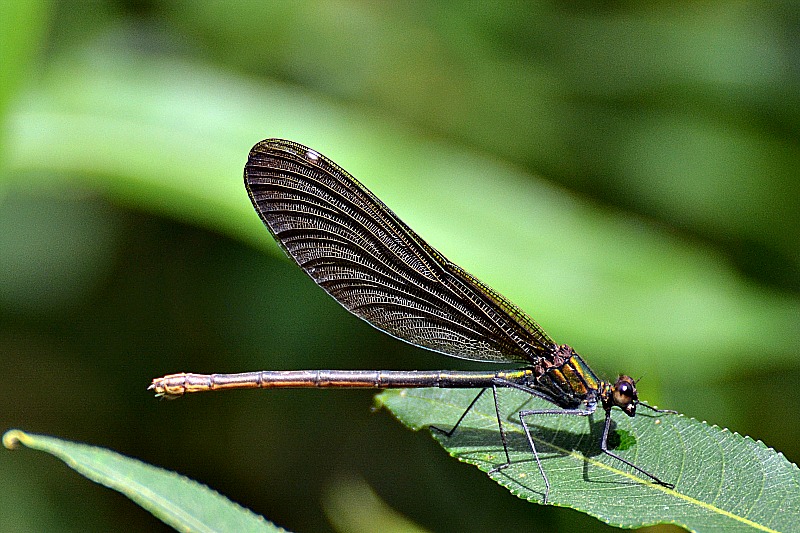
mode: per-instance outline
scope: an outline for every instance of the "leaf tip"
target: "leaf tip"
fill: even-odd
[[[3,435],[2,440],[3,445],[9,450],[13,450],[19,448],[20,444],[24,444],[24,442],[27,438],[26,434],[20,430],[13,429],[8,431]]]

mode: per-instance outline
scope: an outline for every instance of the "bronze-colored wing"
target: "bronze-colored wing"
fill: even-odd
[[[515,305],[444,257],[424,241],[375,196],[347,172],[329,159],[306,147],[291,141],[268,139],[252,147],[244,173],[244,181],[253,205],[267,227],[289,256],[319,285],[346,309],[381,330],[409,343],[460,358],[482,361],[534,363],[552,351],[554,343],[536,323]]]

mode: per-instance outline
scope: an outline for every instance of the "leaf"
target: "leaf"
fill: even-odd
[[[549,503],[582,511],[612,525],[629,528],[665,523],[677,524],[693,531],[797,531],[800,526],[800,469],[782,455],[759,441],[680,415],[651,413],[642,408],[634,419],[614,411],[615,432],[608,441],[618,454],[675,486],[674,490],[651,483],[631,469],[602,453],[599,448],[603,419],[601,411],[591,418],[591,433],[586,418],[575,416],[542,416],[529,418],[534,439],[551,486]],[[489,476],[521,499],[542,503],[544,484],[516,415],[522,406],[553,408],[550,404],[517,391],[503,390],[499,395],[513,465]],[[434,425],[448,430],[453,425],[475,396],[476,390],[407,389],[382,392],[375,400],[389,408],[398,419],[412,429]],[[505,461],[490,393],[485,394],[450,438],[435,431],[433,436],[453,456],[486,472]]]
[[[4,83],[0,83],[0,120],[4,120],[6,111],[11,101],[36,62],[36,55],[46,38],[48,28],[49,4],[43,0],[34,0],[26,2],[5,2],[0,10],[0,63],[4,65],[2,78]]]
[[[383,533],[424,533],[424,529],[396,511],[385,502],[380,497],[363,478],[353,475],[336,476],[324,490],[322,503],[325,514],[335,530],[353,533],[381,531]]]
[[[181,531],[285,531],[245,508],[231,501],[208,487],[174,472],[155,467],[106,449],[67,441],[48,436],[25,433],[19,430],[10,430],[3,435],[3,444],[10,449],[16,448],[19,444],[54,455],[64,461],[70,467],[91,480],[122,493],[167,524]]]

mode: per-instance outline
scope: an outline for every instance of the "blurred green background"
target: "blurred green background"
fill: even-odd
[[[800,142],[800,9],[796,2],[668,2],[645,8],[634,2],[443,3],[438,2],[93,1],[3,3],[0,14],[0,430],[16,427],[107,447],[200,480],[283,527],[298,531],[372,531],[382,525],[372,504],[381,502],[422,527],[437,531],[584,531],[602,524],[569,509],[543,508],[520,501],[477,471],[448,457],[427,435],[406,431],[385,412],[372,413],[370,391],[285,391],[228,393],[160,403],[145,390],[152,378],[166,373],[315,368],[414,369],[475,368],[395,341],[347,314],[280,254],[249,204],[240,176],[249,148],[264,137],[286,137],[309,145],[349,169],[437,249],[527,309],[557,341],[571,343],[602,376],[639,375],[643,399],[762,440],[795,461],[800,457],[797,380],[800,363]],[[53,459],[28,452],[0,452],[0,531],[90,531],[167,529],[124,497],[83,480]]]

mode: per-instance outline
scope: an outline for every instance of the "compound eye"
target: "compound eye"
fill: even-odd
[[[633,380],[626,376],[621,376],[615,384],[613,391],[613,396],[612,400],[614,405],[618,406],[630,416],[634,416],[636,408],[637,398],[637,394]]]
[[[629,399],[632,399],[633,395],[633,387],[630,383],[626,382],[622,382],[617,385],[616,392],[619,396]]]

